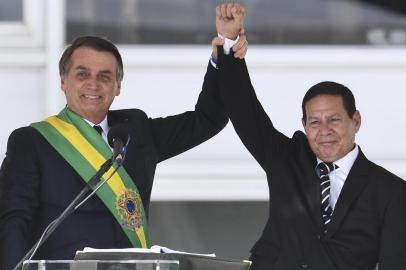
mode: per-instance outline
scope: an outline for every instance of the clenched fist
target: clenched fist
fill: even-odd
[[[237,3],[225,3],[216,7],[216,28],[218,33],[224,37],[230,39],[235,40],[242,29],[243,29],[243,25],[245,16],[245,8],[241,5]]]

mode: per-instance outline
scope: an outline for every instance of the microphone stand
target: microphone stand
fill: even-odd
[[[46,229],[43,235],[33,246],[20,261],[12,270],[19,270],[25,260],[31,257],[36,251],[48,238],[52,233],[61,223],[68,216],[75,211],[75,208],[85,196],[89,191],[90,189],[94,189],[100,180],[100,179],[110,168],[115,160],[120,154],[116,154],[101,165],[100,169],[96,173],[88,182],[82,190],[74,199],[62,213],[61,215],[50,224],[48,229]],[[119,166],[123,163],[120,159]]]

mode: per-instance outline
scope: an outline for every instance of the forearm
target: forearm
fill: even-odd
[[[247,68],[244,60],[236,59],[231,55],[227,56],[220,55],[219,59],[220,85],[220,90],[221,96],[226,112],[232,123],[237,133],[247,148],[260,164],[264,167],[266,156],[265,148],[275,131],[271,122],[257,98],[253,87],[251,83]]]
[[[228,121],[228,119],[225,114],[223,105],[220,100],[218,88],[218,74],[215,68],[209,64],[205,75],[201,93],[199,95],[194,111],[190,111],[180,114],[163,118],[150,119],[155,144],[159,155],[159,161],[169,158],[185,151],[203,142],[212,137],[224,128]]]
[[[220,96],[219,83],[219,74],[216,68],[209,64],[203,82],[202,89],[195,107],[195,111],[201,114],[208,122],[212,123],[211,125],[215,128],[222,128],[226,125],[228,121],[228,117],[226,115],[223,103]]]

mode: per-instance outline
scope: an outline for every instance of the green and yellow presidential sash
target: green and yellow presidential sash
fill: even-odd
[[[56,116],[51,116],[40,122],[31,124],[32,127],[39,131],[56,150],[73,168],[82,178],[87,183],[104,162],[112,156],[112,152],[110,148],[98,133],[85,121],[66,107]],[[142,201],[137,188],[134,182],[123,167],[119,167],[117,171],[96,193],[117,220],[134,247],[149,248],[148,226]],[[103,175],[103,179],[107,179],[114,171],[119,166],[115,163],[112,168]]]

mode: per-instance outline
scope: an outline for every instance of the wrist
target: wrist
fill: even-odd
[[[213,67],[217,69],[218,69],[217,64],[217,56],[215,56],[212,54],[210,58],[210,62]]]
[[[210,59],[214,64],[217,64],[217,53],[216,55],[213,53],[212,52]]]
[[[218,35],[224,39],[226,38],[232,40],[236,40],[238,38],[239,34],[239,33],[232,34],[228,33],[218,33]]]
[[[224,47],[224,54],[228,55],[229,54],[230,54],[231,49],[238,41],[239,40],[239,36],[237,34],[237,36],[234,40],[227,38],[224,37],[220,34],[217,35],[224,40],[223,49]]]

